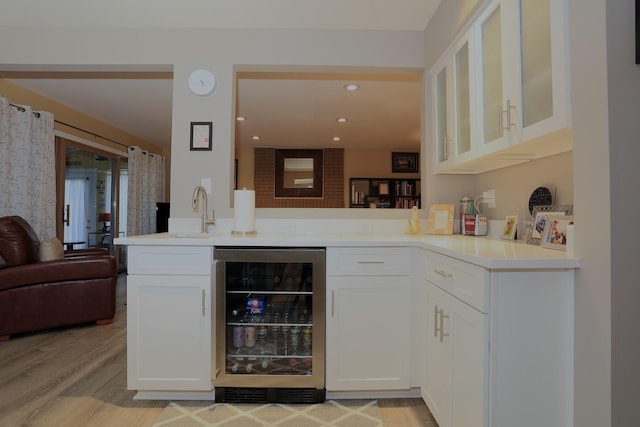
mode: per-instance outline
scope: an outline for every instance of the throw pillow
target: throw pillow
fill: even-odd
[[[55,238],[51,238],[41,242],[39,249],[39,257],[40,261],[48,261],[62,259],[64,258],[64,251],[62,243],[59,239]]]

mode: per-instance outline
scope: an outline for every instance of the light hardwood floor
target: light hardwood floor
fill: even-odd
[[[118,279],[116,320],[112,324],[102,326],[84,325],[16,336],[5,342],[0,342],[0,427],[29,426],[63,427],[112,426],[116,427],[141,426],[151,426],[157,417],[167,405],[168,401],[149,401],[133,400],[134,392],[126,390],[126,277],[122,275]],[[385,427],[436,426],[426,406],[421,399],[378,399]]]

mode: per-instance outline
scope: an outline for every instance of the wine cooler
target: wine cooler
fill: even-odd
[[[216,402],[293,403],[313,403],[325,401],[324,373],[325,309],[325,248],[216,248],[214,254],[216,260],[217,288],[216,341],[215,398]]]

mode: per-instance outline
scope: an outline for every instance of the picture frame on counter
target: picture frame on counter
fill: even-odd
[[[419,172],[419,153],[397,152],[392,152],[392,173],[415,173]]]
[[[542,232],[541,245],[546,248],[567,251],[567,234],[568,226],[573,223],[573,216],[548,216],[546,219],[544,231]]]
[[[190,122],[190,151],[212,151],[212,122]]]
[[[435,204],[430,206],[429,211],[426,234],[445,235],[449,235],[453,234],[455,206],[454,204]]]
[[[518,215],[510,215],[505,218],[505,223],[501,238],[505,240],[514,240],[516,236],[516,230],[518,222]]]
[[[545,205],[543,206],[535,206],[533,209],[533,218],[528,230],[527,243],[531,244],[540,245],[547,220],[550,216],[570,216],[573,212],[573,205]]]

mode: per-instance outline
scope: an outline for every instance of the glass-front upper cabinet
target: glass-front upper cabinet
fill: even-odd
[[[492,145],[489,151],[528,141],[569,127],[567,65],[566,0],[503,0],[492,2],[480,15],[477,21],[475,34],[480,41],[478,56],[482,65],[479,73],[481,91],[480,104],[483,143]]]
[[[435,131],[435,140],[437,147],[437,159],[438,163],[442,163],[448,160],[449,156],[448,149],[449,130],[448,119],[448,112],[449,106],[447,90],[447,64],[444,64],[434,77],[434,97],[435,103],[434,107],[435,115],[435,121],[434,125]]]
[[[468,38],[466,35],[459,39],[431,71],[433,83],[434,137],[436,152],[437,166],[441,167],[458,162],[462,156],[471,151],[472,147],[472,119],[471,96],[472,92],[470,51]]]
[[[455,95],[455,127],[456,155],[459,156],[468,152],[471,150],[471,112],[470,89],[470,73],[469,50],[469,42],[465,39],[460,46],[455,52],[453,60],[455,83],[454,87]]]
[[[481,81],[479,85],[481,93],[482,132],[481,132],[483,144],[507,144],[509,124],[505,122],[510,103],[505,95],[507,91],[507,73],[505,67],[508,57],[505,57],[505,47],[503,43],[505,36],[509,31],[505,24],[504,8],[503,3],[497,1],[491,3],[479,18],[476,30],[479,39],[480,75]]]
[[[553,116],[552,62],[551,57],[550,2],[538,0],[520,0],[521,30],[520,50],[521,54],[522,108],[522,122],[524,128]]]
[[[566,0],[518,0],[520,31],[519,46],[515,47],[520,52],[518,69],[520,73],[517,86],[521,108],[517,118],[521,125],[522,131],[521,140],[526,141],[561,130],[570,128],[568,64],[567,7]]]
[[[433,109],[433,142],[436,173],[480,173],[571,150],[572,144],[569,105],[567,17],[567,0],[493,0],[477,11],[431,70]]]

